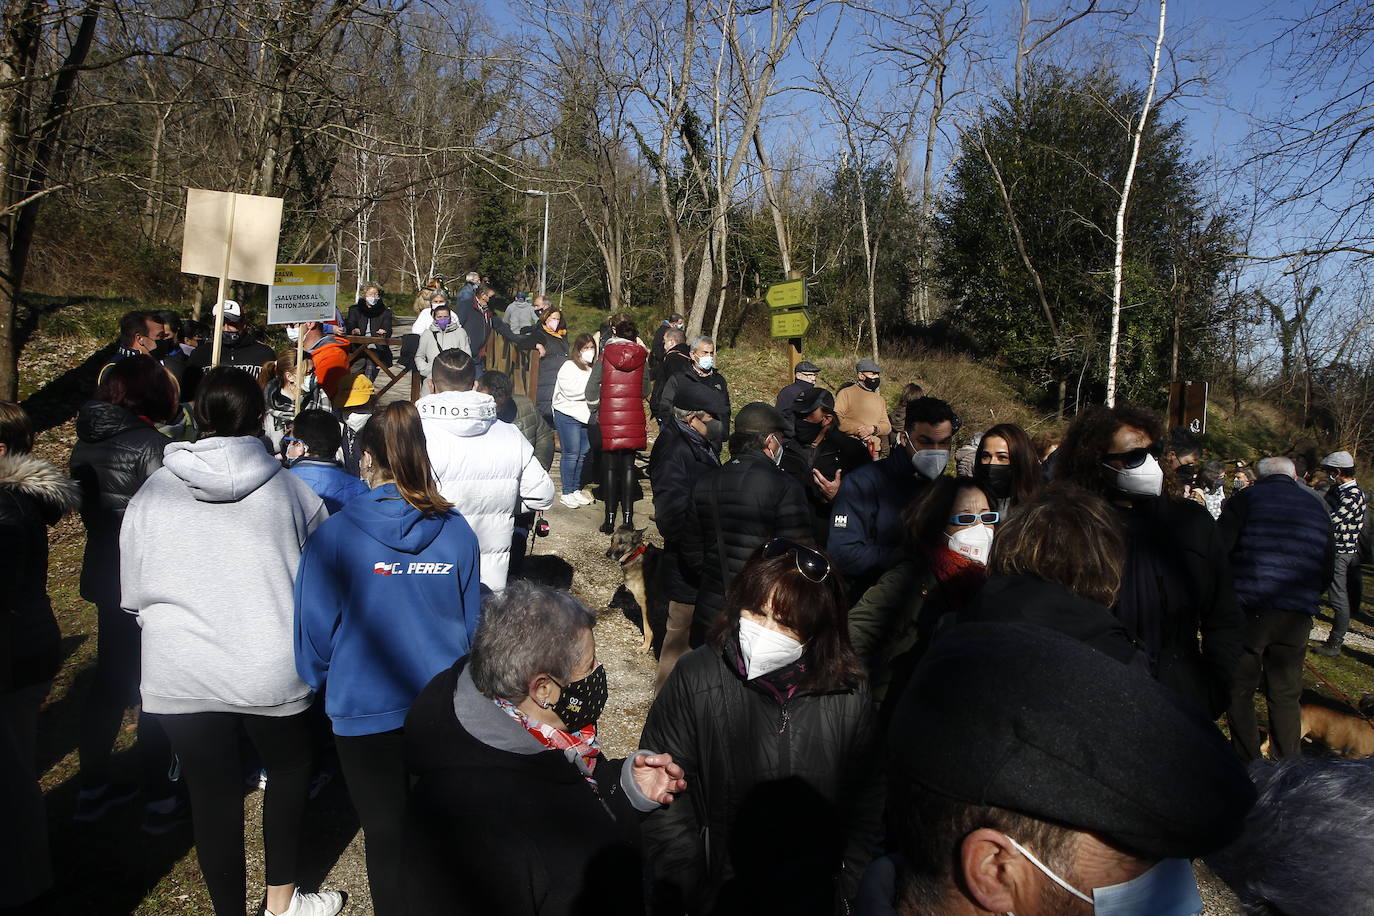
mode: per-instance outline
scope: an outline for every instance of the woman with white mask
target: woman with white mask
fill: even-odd
[[[588,425],[592,413],[585,392],[597,354],[596,340],[591,334],[581,334],[576,339],[569,357],[558,370],[551,405],[561,448],[560,467],[562,494],[560,501],[567,508],[578,508],[592,504],[594,500],[582,491],[583,466],[589,448]]]
[[[946,615],[960,612],[971,602],[987,578],[987,565],[1000,515],[994,508],[995,499],[985,483],[977,479],[941,477],[926,487],[904,513],[909,554],[868,589],[849,614],[848,629],[853,644],[868,668],[872,691],[885,722],[910,675]]]
[[[733,581],[726,606],[707,642],[678,661],[651,707],[640,744],[669,754],[683,766],[690,791],[684,802],[649,814],[642,829],[647,862],[652,863],[654,912],[841,912],[880,837],[874,719],[862,665],[848,642],[843,587],[826,554],[779,537],[760,547]]]
[[[294,347],[283,351],[275,361],[266,365],[262,374],[267,412],[264,419],[263,432],[274,454],[280,454],[282,438],[299,412],[309,409],[333,410],[333,406],[329,397],[318,383],[314,375],[312,362],[308,354],[299,365],[296,361],[297,354]],[[300,396],[299,407],[296,401],[298,392]]]
[[[1157,414],[1137,408],[1123,406],[1085,410],[1072,424],[1058,453],[1056,480],[1073,483],[1106,499],[1113,507],[1126,535],[1122,583],[1113,611],[1131,637],[1145,649],[1153,676],[1191,701],[1213,719],[1228,707],[1233,677],[1243,651],[1244,623],[1232,589],[1227,547],[1215,522],[1205,508],[1186,498],[1174,471],[1161,464],[1163,425]]]

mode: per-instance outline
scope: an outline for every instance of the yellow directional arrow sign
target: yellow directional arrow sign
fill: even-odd
[[[803,336],[809,327],[810,322],[808,314],[802,310],[784,312],[776,312],[771,315],[771,337],[776,338],[799,338]]]
[[[772,285],[766,289],[765,298],[770,308],[783,309],[807,305],[807,288],[804,280],[794,280]]]

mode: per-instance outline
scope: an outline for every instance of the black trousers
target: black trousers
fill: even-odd
[[[97,657],[94,680],[83,704],[79,733],[80,782],[83,789],[95,789],[110,782],[112,749],[127,707],[140,704],[139,687],[141,675],[141,630],[135,616],[114,607],[98,607]],[[156,716],[140,712],[135,750],[140,767],[142,787],[146,801],[165,799],[175,793],[167,775],[172,761],[171,749],[166,735]]]
[[[1305,613],[1280,610],[1268,610],[1247,614],[1244,649],[1236,671],[1230,709],[1228,714],[1233,745],[1247,762],[1261,757],[1257,718],[1254,709],[1253,695],[1263,676],[1273,754],[1279,758],[1300,755],[1302,667],[1313,619]]]
[[[401,890],[402,853],[402,831],[409,784],[403,757],[403,730],[398,730],[363,736],[335,736],[335,743],[350,796],[358,814],[364,834],[369,887],[375,916],[390,916],[404,912],[404,896]]]
[[[624,524],[633,524],[633,506],[635,482],[635,459],[637,451],[629,449],[602,451],[602,481],[607,522],[614,523],[616,507],[620,504]]]
[[[276,717],[216,712],[164,715],[159,717],[179,758],[192,807],[193,830],[200,867],[217,916],[244,916],[246,892],[243,796],[243,763],[240,757],[239,730],[244,728],[268,774],[263,806],[263,840],[267,886],[296,883],[300,840],[308,789],[313,774],[314,756],[309,711],[290,716]]]

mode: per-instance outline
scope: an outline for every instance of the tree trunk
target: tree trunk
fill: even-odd
[[[1133,132],[1131,153],[1121,192],[1115,223],[1115,243],[1111,327],[1109,341],[1106,404],[1110,407],[1115,406],[1116,396],[1124,266],[1125,218],[1144,131],[1150,111],[1158,78],[1161,52],[1164,41],[1167,6],[1167,0],[1160,0],[1157,33],[1147,91],[1138,121]]]

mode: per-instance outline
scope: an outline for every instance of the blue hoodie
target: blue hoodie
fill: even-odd
[[[310,458],[304,458],[289,467],[292,472],[301,477],[322,500],[331,515],[339,513],[346,504],[354,498],[370,492],[368,485],[358,477],[350,473],[335,461]]]
[[[480,616],[479,542],[466,520],[454,510],[441,517],[424,516],[402,498],[394,484],[386,484],[352,500],[341,512],[325,521],[306,542],[295,582],[295,654],[297,673],[316,691],[328,680],[326,707],[336,735],[349,736],[375,734],[401,728],[415,696],[436,675],[467,654]]]

